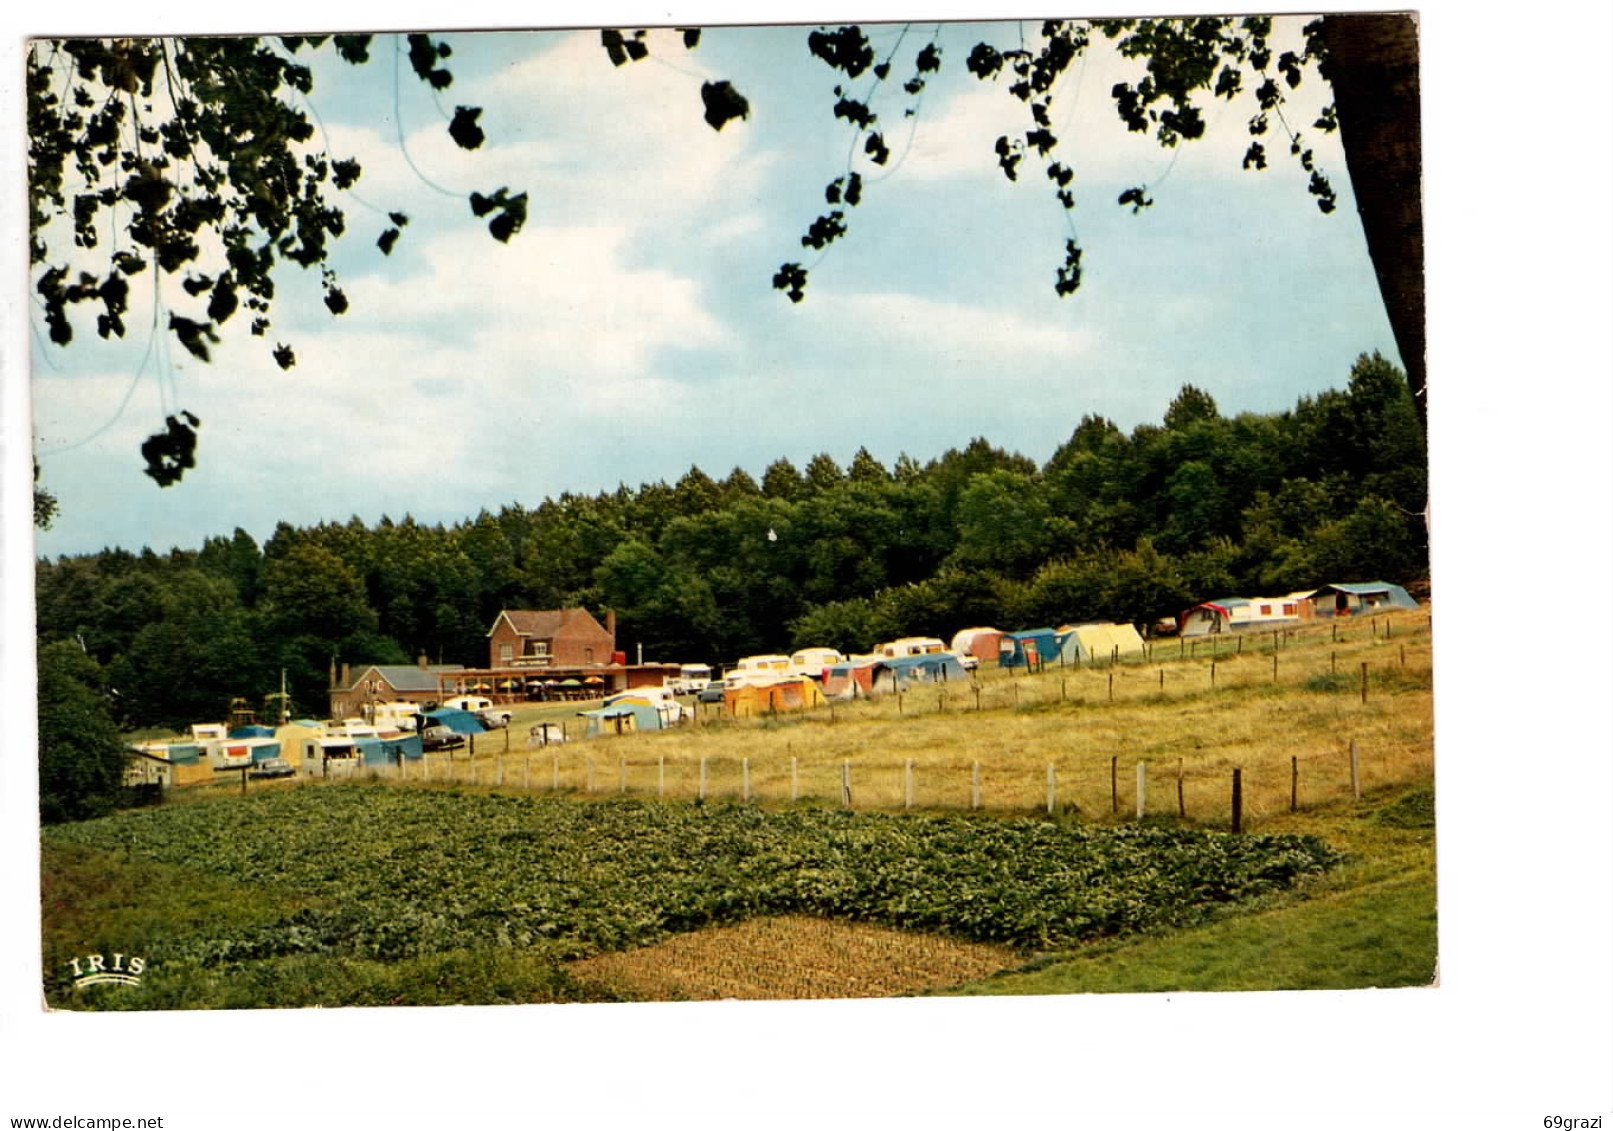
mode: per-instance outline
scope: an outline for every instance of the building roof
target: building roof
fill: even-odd
[[[501,618],[506,620],[519,635],[541,639],[553,638],[561,629],[580,620],[592,625],[602,633],[606,629],[585,609],[577,608],[551,610],[502,610],[487,635],[491,636]]]
[[[438,676],[456,673],[465,670],[462,665],[429,665],[423,668],[418,665],[401,664],[397,665],[370,665],[361,672],[353,687],[363,682],[366,674],[373,671],[391,687],[399,692],[432,692],[438,689]]]

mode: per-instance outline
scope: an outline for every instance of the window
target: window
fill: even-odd
[[[1260,607],[1260,616],[1270,616],[1272,608],[1270,604],[1262,604]]]
[[[509,643],[503,643],[499,645],[499,659],[501,664],[509,664],[513,659],[513,645]]]

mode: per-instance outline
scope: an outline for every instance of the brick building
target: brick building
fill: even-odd
[[[488,633],[489,647],[488,668],[493,669],[526,668],[570,669],[619,664],[622,658],[615,655],[615,614],[608,610],[603,626],[584,608],[552,610],[502,610]]]

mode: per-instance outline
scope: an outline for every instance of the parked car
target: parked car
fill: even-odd
[[[421,733],[422,749],[427,751],[450,749],[465,745],[466,741],[465,736],[444,725],[439,724],[426,727]]]
[[[475,711],[475,717],[488,729],[500,729],[508,726],[512,717],[511,711],[501,708],[488,708]]]
[[[709,683],[697,692],[697,702],[707,704],[724,702],[724,696],[728,686],[728,681],[720,678]]]
[[[249,776],[253,778],[276,778],[294,776],[295,770],[285,758],[273,757],[256,764],[249,771]]]

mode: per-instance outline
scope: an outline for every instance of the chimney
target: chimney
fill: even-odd
[[[338,673],[337,666],[337,661],[333,655],[330,663],[329,672],[329,687],[334,688],[338,687],[337,678]]]
[[[611,641],[611,649],[614,650],[616,634],[616,615],[614,609],[607,609],[605,627]]]
[[[419,669],[423,671],[428,669],[429,665],[429,660],[427,654],[423,652],[417,656],[417,662]]]
[[[341,682],[340,686],[345,688],[351,686],[352,682],[349,663],[344,662],[341,666]]]

